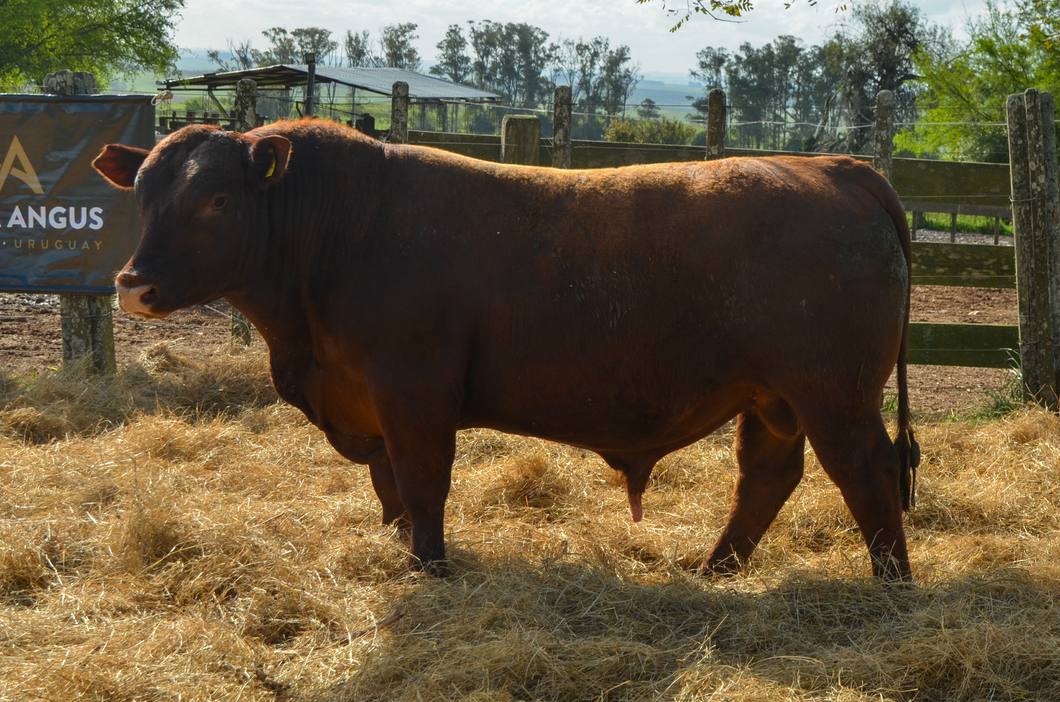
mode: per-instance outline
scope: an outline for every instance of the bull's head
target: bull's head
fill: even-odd
[[[141,217],[142,235],[135,253],[115,279],[120,307],[127,312],[159,319],[178,309],[215,300],[237,289],[244,269],[252,263],[255,234],[264,239],[266,224],[265,190],[283,178],[292,146],[288,139],[275,135],[256,137],[195,125],[170,135],[150,151],[116,144],[107,145],[92,165],[117,187],[134,190]]]

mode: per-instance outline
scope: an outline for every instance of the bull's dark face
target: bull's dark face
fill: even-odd
[[[265,191],[283,178],[290,153],[290,141],[280,136],[251,137],[195,125],[168,136],[151,151],[118,145],[107,145],[92,165],[117,187],[134,190],[141,217],[142,235],[136,251],[115,280],[121,309],[137,315],[159,318],[184,307],[210,302],[238,289],[254,262],[267,231]]]

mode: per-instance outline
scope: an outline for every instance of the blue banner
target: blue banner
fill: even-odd
[[[0,291],[18,292],[114,294],[113,279],[132,254],[140,238],[140,219],[133,197],[109,184],[90,164],[108,142],[150,149],[154,146],[154,110],[150,96],[87,95],[83,96],[0,95]]]

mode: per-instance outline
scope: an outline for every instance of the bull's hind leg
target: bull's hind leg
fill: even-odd
[[[768,401],[757,401],[755,408],[741,413],[737,419],[736,452],[739,469],[729,517],[715,545],[701,567],[717,573],[732,573],[748,559],[783,505],[800,481],[803,474],[805,437],[790,406],[774,396]]]
[[[396,521],[399,528],[406,533],[411,529],[406,509],[400,498],[392,464],[382,437],[363,437],[344,433],[331,426],[325,425],[325,433],[332,446],[342,455],[353,462],[369,465],[372,484],[383,510],[382,524],[390,524]]]
[[[392,465],[389,456],[385,456],[369,464],[370,473],[373,486],[382,507],[382,524],[390,524],[396,522],[397,527],[407,533],[411,531],[411,525],[405,507],[400,497]]]
[[[807,435],[823,468],[840,490],[846,503],[859,527],[870,554],[874,576],[888,580],[910,580],[911,575],[903,524],[898,455],[878,412],[868,408],[859,414],[846,407],[816,421],[804,417]],[[878,407],[878,402],[869,404]]]

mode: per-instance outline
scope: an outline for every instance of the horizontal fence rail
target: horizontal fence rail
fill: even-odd
[[[913,364],[991,368],[1019,368],[1019,331],[1016,325],[924,323],[910,323],[908,362]]]
[[[1014,289],[1016,285],[1014,247],[976,244],[918,242],[913,242],[912,283],[916,285],[931,285]]]

